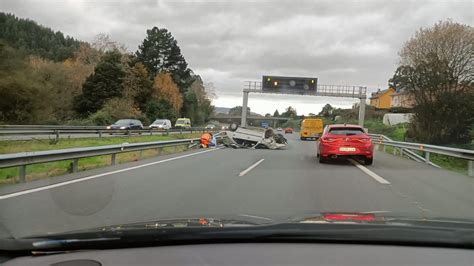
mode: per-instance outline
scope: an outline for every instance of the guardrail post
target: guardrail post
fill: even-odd
[[[386,145],[383,145],[383,152],[386,152]]]
[[[241,121],[241,127],[245,127],[246,126],[247,114],[247,108],[248,102],[249,92],[244,90],[243,93],[243,102],[242,106]]]
[[[430,162],[430,152],[426,151],[425,152],[425,163],[429,164]]]
[[[400,156],[403,157],[403,148],[400,148]]]
[[[23,165],[19,167],[19,182],[21,183],[25,183],[26,181],[26,165]]]
[[[474,161],[470,161],[472,160],[468,161],[468,176],[474,177]]]
[[[180,130],[180,134],[183,134],[183,131],[181,127]]]
[[[366,98],[364,97],[363,99],[361,96],[359,106],[358,122],[358,126],[359,125],[363,127],[364,126],[365,112]]]
[[[130,136],[131,136],[131,130],[127,130],[127,135]]]
[[[393,155],[396,155],[396,147],[393,147]]]
[[[116,163],[116,154],[115,153],[111,155],[111,165],[115,165]]]
[[[100,139],[102,136],[102,131],[100,130],[98,131],[99,137]]]
[[[59,130],[55,130],[55,133],[56,141],[59,141],[59,134],[60,134]]]
[[[77,172],[79,160],[80,159],[76,158],[74,160],[73,158],[72,166],[72,170],[73,174],[75,172]]]

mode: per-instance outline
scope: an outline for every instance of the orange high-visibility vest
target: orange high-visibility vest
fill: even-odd
[[[212,137],[211,134],[206,132],[207,133],[205,133],[201,136],[200,141],[201,144],[206,146],[207,148]]]

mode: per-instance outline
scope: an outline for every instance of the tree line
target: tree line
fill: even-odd
[[[49,28],[43,27],[28,19],[20,19],[13,15],[0,12],[0,39],[7,43],[12,47],[26,52],[30,54],[39,56],[46,59],[56,61],[62,61],[72,57],[75,51],[78,49],[82,42],[78,41],[71,37],[65,36],[59,31],[55,32]]]
[[[92,43],[80,42],[70,37],[38,25],[33,21],[21,19],[9,14],[0,13],[0,96],[0,118],[2,123],[17,124],[54,124],[58,123],[77,124],[108,124],[119,118],[137,118],[148,124],[157,118],[167,118],[173,120],[181,116],[189,117],[195,125],[207,122],[213,110],[209,94],[200,76],[193,73],[183,56],[177,42],[168,30],[156,27],[147,30],[145,38],[135,53],[128,52],[123,45],[113,41],[105,34],[98,35]]]
[[[410,125],[409,134],[418,141],[426,143],[439,144],[468,143],[474,138],[472,134],[474,127],[474,27],[450,21],[440,21],[431,27],[417,31],[414,36],[405,43],[400,52],[400,63],[393,76],[389,81],[389,86],[399,90],[405,90],[414,101],[414,117]]]

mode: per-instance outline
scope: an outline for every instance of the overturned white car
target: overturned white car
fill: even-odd
[[[255,148],[278,149],[286,147],[287,141],[282,134],[277,133],[276,134],[272,128],[266,128],[268,129],[253,127],[239,127],[235,124],[231,124],[229,128],[230,129],[220,133],[224,145],[235,148]]]

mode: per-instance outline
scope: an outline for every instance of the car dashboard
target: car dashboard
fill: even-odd
[[[67,253],[19,257],[3,262],[5,266],[23,265],[21,266],[32,265],[38,266],[45,265],[66,266],[79,265],[89,266],[106,265],[205,265],[209,266],[220,265],[352,265],[473,265],[474,257],[472,250],[449,248],[409,246],[351,244],[301,243],[235,243],[233,244],[202,244],[163,246],[139,248],[81,251]]]

